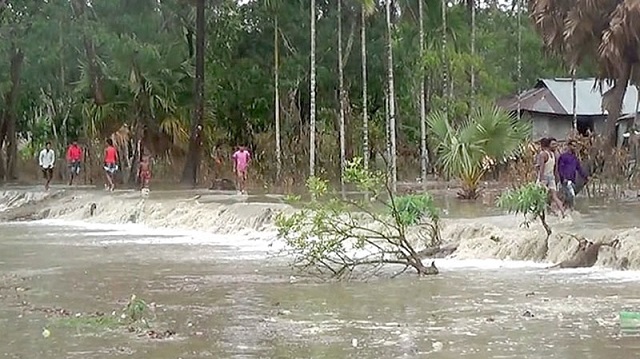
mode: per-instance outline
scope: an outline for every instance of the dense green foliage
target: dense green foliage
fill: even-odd
[[[287,251],[294,256],[294,266],[305,271],[338,278],[350,277],[358,267],[366,267],[368,273],[378,271],[384,264],[397,264],[412,268],[419,274],[436,274],[437,270],[424,266],[418,253],[414,248],[418,245],[437,248],[440,244],[439,227],[439,211],[430,194],[398,195],[393,194],[382,172],[363,169],[362,158],[357,158],[348,163],[345,173],[345,182],[370,195],[362,196],[358,199],[346,198],[335,192],[329,191],[328,181],[313,177],[307,181],[307,188],[312,198],[293,213],[280,213],[276,220],[279,236],[287,244]],[[422,229],[424,243],[419,244],[409,239],[408,232],[413,228]]]
[[[0,137],[7,133],[5,144],[13,146],[12,131],[16,131],[24,158],[30,159],[46,140],[52,140],[60,151],[72,137],[98,150],[103,139],[119,129],[122,140],[139,137],[154,155],[169,159],[185,158],[193,105],[195,2],[184,0],[23,0],[0,3],[0,107],[2,111]],[[210,154],[216,145],[250,144],[263,175],[274,173],[274,36],[278,40],[284,175],[303,174],[308,155],[310,17],[309,0],[249,1],[221,0],[207,3],[204,149]],[[418,160],[420,127],[417,93],[421,73],[425,75],[428,110],[448,110],[453,122],[467,116],[470,96],[469,71],[473,63],[477,76],[477,99],[491,101],[533,84],[537,77],[568,76],[555,59],[544,57],[541,44],[526,15],[522,13],[522,31],[518,31],[515,11],[493,3],[477,10],[476,55],[470,55],[470,14],[465,4],[455,2],[447,11],[447,48],[442,52],[440,1],[426,0],[426,55],[421,60],[418,50],[417,1],[396,1],[393,40],[396,81],[398,136],[401,174],[414,169]],[[317,49],[318,166],[334,176],[339,166],[337,127],[338,97],[337,93],[336,6],[335,1],[317,1]],[[358,35],[360,2],[344,0],[343,18],[348,158],[361,154],[362,77]],[[385,31],[384,11],[376,11],[368,16],[368,79],[372,153],[384,151]],[[516,44],[519,32],[522,37],[522,81],[518,83]],[[443,69],[446,65],[452,83],[450,94],[443,94]]]

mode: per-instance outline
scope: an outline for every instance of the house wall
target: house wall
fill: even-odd
[[[531,114],[530,116],[532,124],[532,138],[536,141],[544,137],[553,137],[557,139],[563,139],[568,136],[572,128],[572,118],[552,117],[542,114]]]
[[[573,116],[565,116],[551,115],[540,113],[530,113],[526,115],[531,119],[532,123],[533,139],[538,140],[544,137],[553,137],[557,139],[566,139],[572,130],[573,124]],[[603,134],[606,128],[605,117],[597,116],[583,117],[583,119],[592,119],[594,125],[593,129],[596,134]]]

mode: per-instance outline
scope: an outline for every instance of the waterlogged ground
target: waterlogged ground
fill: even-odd
[[[197,238],[122,228],[118,233],[107,229],[34,224],[0,224],[0,357],[5,358],[184,358],[465,358],[634,358],[640,355],[639,338],[619,337],[616,314],[623,308],[640,310],[640,273],[601,270],[549,271],[534,266],[493,262],[439,262],[441,276],[419,279],[409,276],[392,280],[377,280],[366,283],[321,283],[293,277],[280,259],[263,259],[266,246],[243,238],[216,238],[211,235]],[[151,339],[143,333],[130,333],[124,328],[85,324],[75,318],[76,313],[116,313],[116,318],[132,293],[155,305],[155,319],[151,324],[157,331],[176,331],[169,339]],[[43,336],[43,327],[49,331],[49,337]]]

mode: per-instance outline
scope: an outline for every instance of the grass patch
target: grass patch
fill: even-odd
[[[68,327],[80,329],[94,330],[98,331],[103,330],[111,330],[119,328],[124,324],[118,317],[111,315],[99,315],[96,314],[92,315],[86,315],[58,318],[51,324],[61,327]]]

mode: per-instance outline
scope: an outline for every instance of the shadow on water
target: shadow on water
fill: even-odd
[[[2,226],[0,240],[0,326],[12,329],[0,335],[0,352],[9,358],[102,358],[123,355],[142,359],[197,358],[423,358],[449,359],[606,357],[633,358],[640,349],[637,341],[619,337],[616,328],[616,314],[621,308],[638,306],[639,288],[605,280],[596,282],[588,276],[527,269],[497,270],[443,269],[440,276],[421,279],[409,276],[391,280],[373,280],[367,283],[322,283],[308,279],[291,277],[291,271],[278,259],[240,259],[234,246],[154,245],[124,244],[100,246],[113,238],[75,228],[74,236],[66,236],[70,228],[15,224]],[[156,326],[176,330],[177,336],[158,342],[119,330],[94,331],[79,327],[60,326],[57,317],[23,310],[21,303],[26,302],[36,306],[63,308],[72,313],[119,310],[132,293],[155,304]],[[3,286],[2,279],[20,277],[20,292],[15,285]],[[44,326],[52,333],[47,339],[41,335]]]

